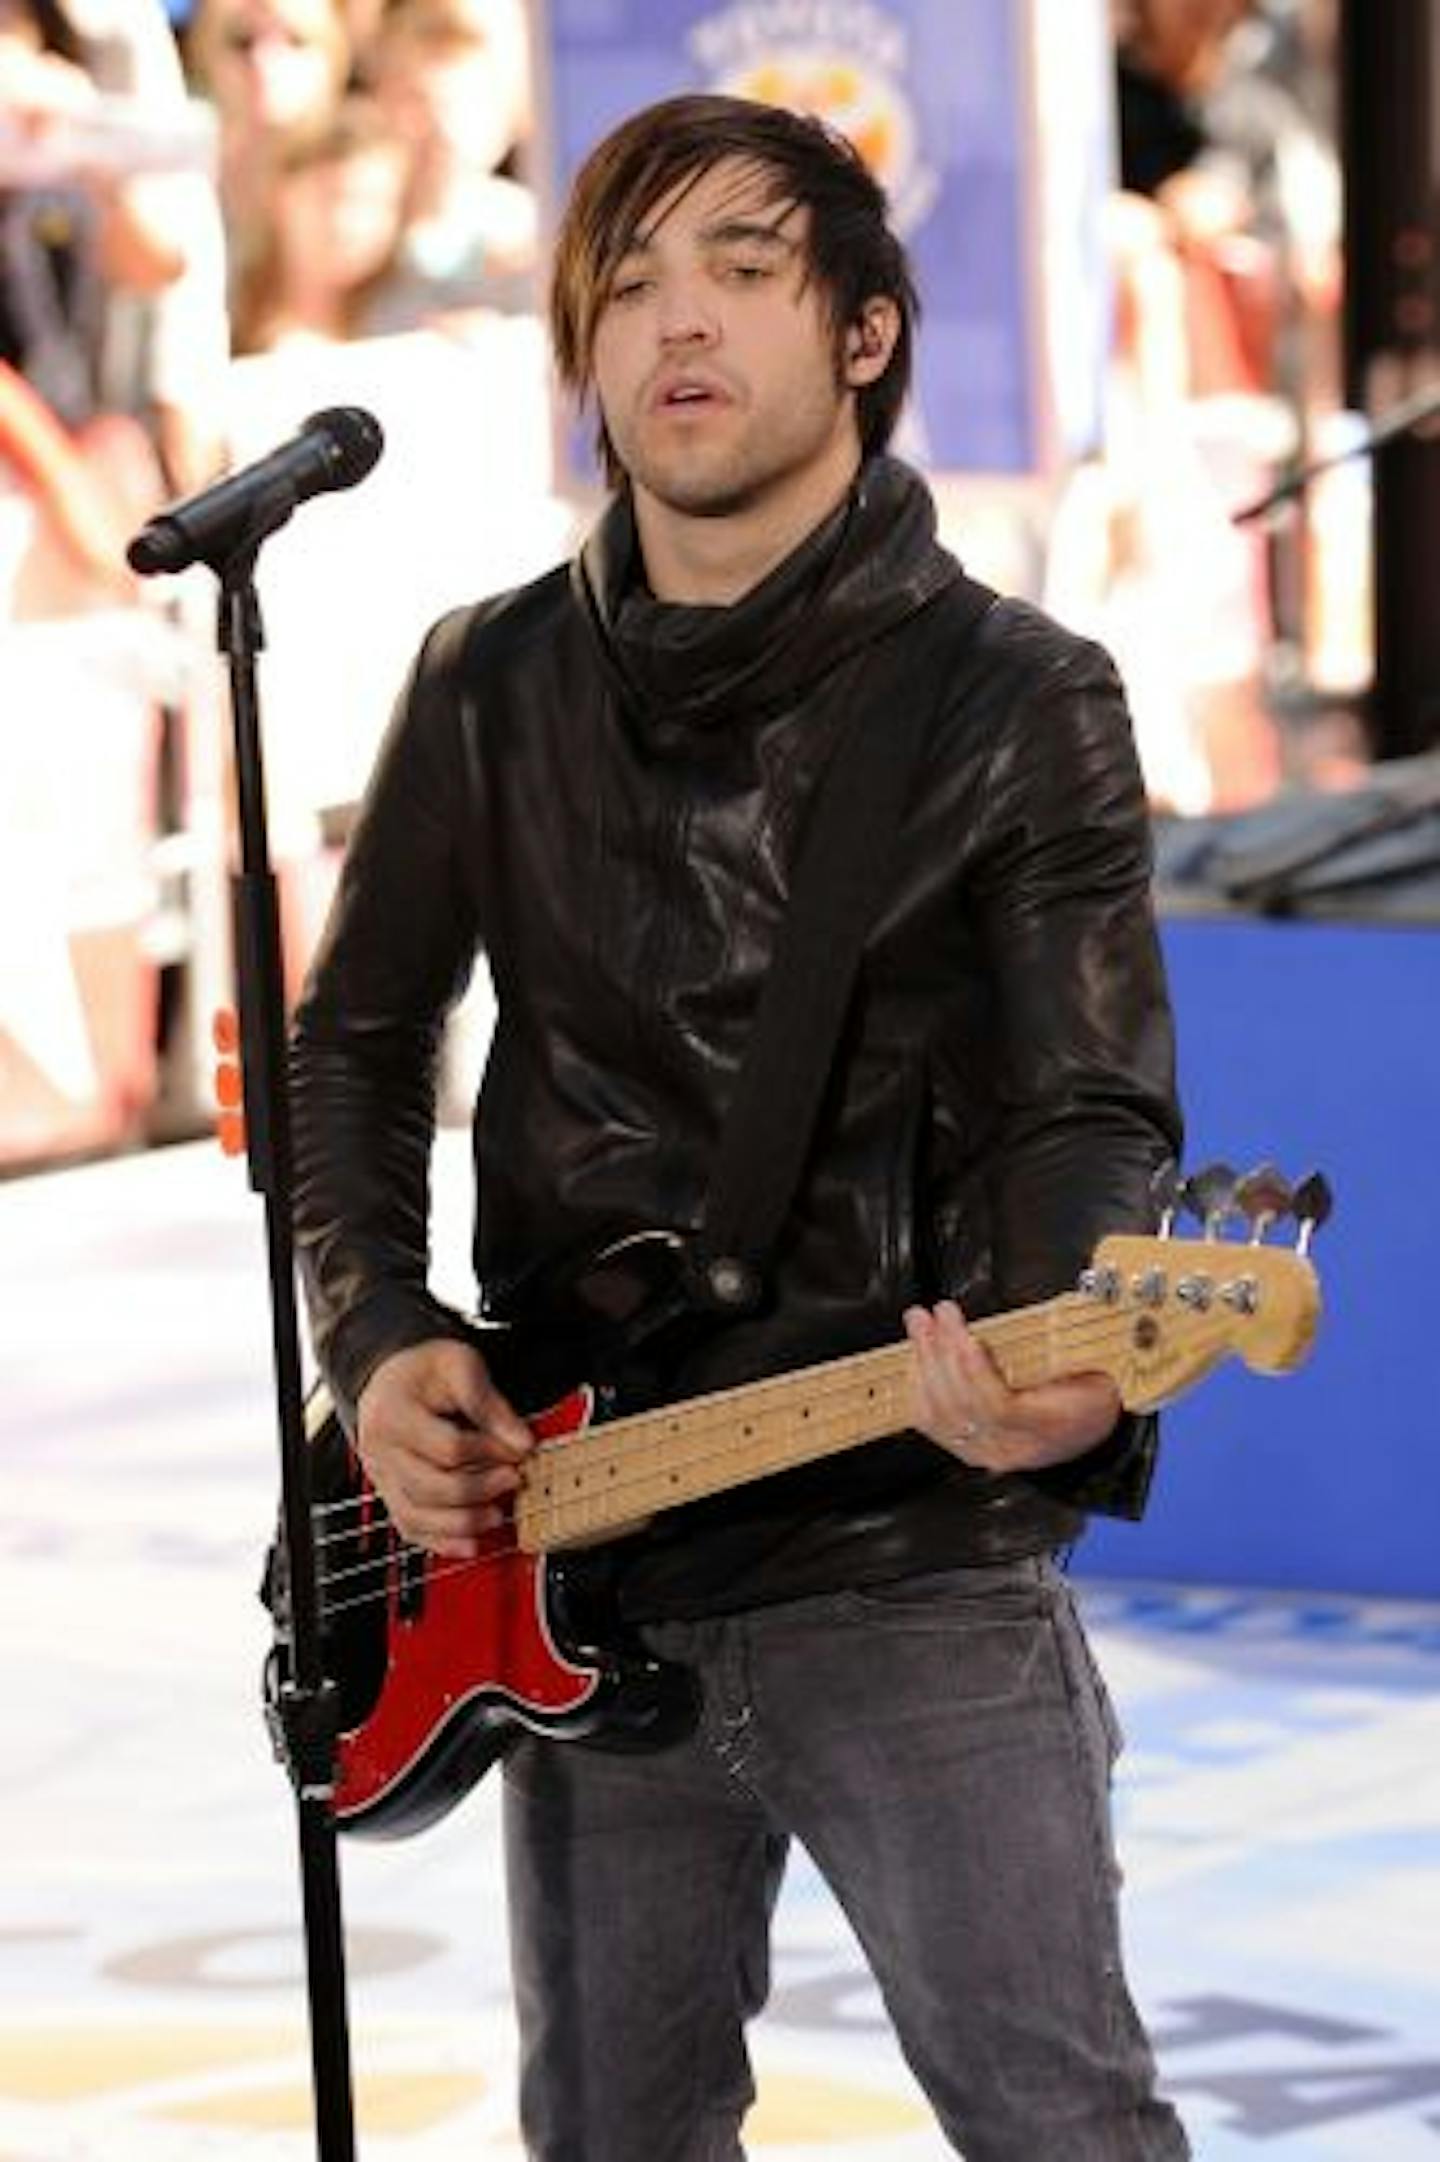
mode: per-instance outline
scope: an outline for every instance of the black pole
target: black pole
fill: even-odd
[[[1432,0],[1342,0],[1339,18],[1340,129],[1345,201],[1344,355],[1347,403],[1373,417],[1440,387],[1440,22]],[[1433,428],[1415,428],[1396,441],[1375,467],[1372,551],[1375,649],[1373,746],[1381,758],[1412,755],[1440,746],[1440,436]]]
[[[235,925],[249,1180],[264,1202],[281,1466],[281,1512],[288,1609],[288,1662],[272,1701],[271,1729],[296,1793],[318,2155],[321,2162],[353,2162],[355,2143],[343,1929],[336,1834],[330,1808],[337,1727],[334,1685],[323,1674],[295,1282],[292,1220],[293,1166],[286,1059],[286,1008],[277,888],[270,861],[255,656],[264,643],[251,546],[222,565],[217,639],[231,674],[241,865],[235,880]]]

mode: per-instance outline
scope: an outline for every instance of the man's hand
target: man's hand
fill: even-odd
[[[502,1522],[501,1501],[521,1485],[521,1465],[534,1447],[534,1435],[492,1383],[483,1357],[468,1344],[440,1337],[395,1353],[375,1368],[358,1403],[357,1447],[368,1474],[402,1537],[441,1556],[471,1560],[481,1552],[481,1537]]]
[[[1108,1376],[1091,1373],[1016,1391],[1009,1388],[986,1348],[965,1323],[954,1301],[943,1301],[932,1310],[916,1307],[906,1310],[904,1327],[915,1354],[914,1424],[919,1431],[972,1466],[999,1474],[1031,1470],[1077,1457],[1109,1435],[1121,1409],[1119,1394]]]

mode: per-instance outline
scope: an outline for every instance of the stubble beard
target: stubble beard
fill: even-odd
[[[689,451],[681,444],[672,452],[647,452],[639,431],[630,443],[615,442],[615,448],[630,482],[676,515],[717,520],[752,511],[823,454],[830,441],[837,409],[814,413],[811,424],[784,431],[769,443],[746,437],[727,447]]]
[[[718,520],[743,514],[762,499],[770,476],[729,470],[711,475],[672,473],[666,466],[656,469],[644,461],[629,468],[631,481],[669,511],[689,517]]]
[[[773,461],[757,458],[743,441],[720,447],[678,445],[651,450],[644,444],[642,431],[637,430],[633,441],[616,445],[620,460],[632,484],[668,510],[686,516],[720,519],[747,510],[770,479]]]

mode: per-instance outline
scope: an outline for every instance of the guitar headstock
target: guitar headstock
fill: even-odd
[[[1129,1410],[1151,1409],[1175,1397],[1232,1354],[1258,1373],[1288,1372],[1304,1358],[1313,1339],[1321,1308],[1319,1282],[1307,1253],[1315,1231],[1331,1212],[1331,1193],[1324,1178],[1314,1173],[1293,1187],[1269,1164],[1240,1177],[1218,1164],[1183,1181],[1173,1180],[1160,1192],[1161,1226],[1157,1235],[1114,1234],[1101,1241],[1078,1289],[1105,1319],[1103,1354],[1096,1362],[1114,1379]],[[1200,1220],[1202,1237],[1174,1236],[1174,1218],[1184,1210]],[[1270,1242],[1269,1232],[1288,1219],[1298,1227],[1293,1245]],[[1225,1237],[1225,1223],[1243,1217],[1249,1234]]]

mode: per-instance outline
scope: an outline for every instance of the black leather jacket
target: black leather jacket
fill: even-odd
[[[427,1292],[427,1158],[440,1024],[483,948],[495,983],[498,1023],[475,1117],[476,1273],[487,1307],[505,1314],[539,1269],[638,1227],[696,1225],[717,1134],[786,898],[802,811],[869,648],[914,616],[908,637],[935,638],[964,575],[935,539],[929,491],[896,460],[870,462],[845,507],[755,592],[729,610],[658,605],[638,580],[628,503],[614,502],[574,566],[437,625],[401,699],[355,830],[334,912],[297,1015],[293,1068],[299,1248],[318,1352],[344,1414],[382,1357],[457,1323]],[[1103,1232],[1148,1221],[1150,1176],[1179,1147],[1170,1019],[1149,901],[1149,829],[1123,697],[1107,657],[1026,605],[997,601],[943,683],[885,901],[868,940],[841,1084],[832,1091],[765,1311],[718,1334],[685,1371],[685,1393],[892,1339],[907,1301],[953,1293],[973,1315],[1068,1289]],[[1095,1453],[1037,1479],[993,1479],[910,1436],[676,1511],[631,1544],[631,1603],[637,1613],[688,1612],[1068,1543],[1091,1506],[1138,1514],[1149,1478],[1154,1422],[1128,1418]]]

